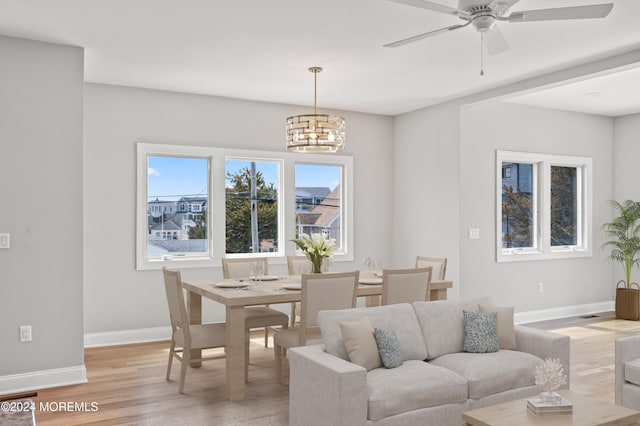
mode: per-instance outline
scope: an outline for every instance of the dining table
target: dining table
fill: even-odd
[[[226,347],[225,351],[226,371],[226,397],[232,401],[245,399],[245,341],[244,310],[246,306],[297,302],[301,302],[301,276],[265,276],[260,281],[244,280],[218,280],[214,279],[184,280],[183,285],[188,292],[188,309],[191,324],[202,324],[202,296],[224,305],[226,310]],[[382,278],[374,273],[362,273],[358,287],[357,296],[366,298],[366,306],[378,306],[382,290]],[[452,281],[431,281],[431,300],[446,300],[447,289],[452,287]],[[201,359],[201,350],[192,350],[191,359]],[[191,367],[199,367],[201,362],[191,361]]]

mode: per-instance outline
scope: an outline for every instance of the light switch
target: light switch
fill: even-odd
[[[478,228],[469,228],[468,231],[468,238],[471,239],[479,239],[480,237],[480,232]]]
[[[0,249],[9,249],[10,247],[10,234],[8,233],[0,233]]]

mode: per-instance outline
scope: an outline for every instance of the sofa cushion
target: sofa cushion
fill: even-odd
[[[464,334],[464,329],[463,310],[474,312],[478,312],[478,303],[490,304],[490,298],[481,298],[479,299],[461,300],[457,301],[445,300],[422,302],[414,302],[413,304],[418,321],[421,329],[428,353],[428,359],[433,359],[445,354],[463,352]]]
[[[376,328],[374,331],[375,340],[378,350],[380,359],[385,368],[395,368],[399,366],[403,363],[396,335],[395,334],[392,329],[386,328]]]
[[[624,378],[626,382],[630,382],[637,385],[640,385],[640,358],[636,358],[625,363],[624,372]]]
[[[349,360],[340,328],[340,323],[354,320],[365,315],[369,319],[373,328],[389,328],[393,330],[397,337],[400,351],[403,361],[410,360],[424,360],[427,354],[422,333],[413,308],[410,304],[397,304],[386,306],[320,311],[317,318],[325,347],[325,351],[342,359]]]
[[[498,317],[497,330],[500,349],[505,349],[516,350],[517,348],[514,327],[514,307],[499,307],[483,304],[478,304],[479,312],[496,312]]]
[[[497,326],[497,312],[488,312],[484,313],[463,311],[464,321],[464,341],[463,348],[465,352],[479,353],[496,352],[499,350]]]
[[[374,331],[368,318],[363,316],[356,320],[340,323],[341,330],[349,358],[350,362],[361,366],[368,370],[382,366],[381,359],[379,354],[377,342],[374,336]]]
[[[405,362],[399,367],[392,369],[381,368],[372,370],[367,373],[368,403],[368,419],[374,421],[397,414],[418,409],[439,406],[444,404],[465,402],[467,398],[467,383],[463,378],[451,371],[422,361],[411,360]]]
[[[459,353],[447,354],[430,361],[431,364],[450,369],[466,379],[468,383],[470,399],[477,399],[501,392],[531,385],[535,385],[535,369],[543,360],[529,353],[509,350],[501,350],[493,353]]]

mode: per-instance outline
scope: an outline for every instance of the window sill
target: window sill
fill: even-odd
[[[514,250],[507,252],[502,251],[497,254],[497,263],[508,262],[528,261],[543,260],[549,260],[566,259],[588,257],[592,256],[591,250],[583,248],[564,248],[562,249],[554,249],[550,251],[516,250]]]

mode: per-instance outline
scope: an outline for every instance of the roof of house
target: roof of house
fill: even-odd
[[[311,214],[318,216],[313,225],[328,226],[340,215],[340,187],[339,185],[325,197],[321,203],[316,206],[311,210]]]
[[[179,202],[198,203],[202,204],[206,204],[208,200],[208,197],[181,197],[179,201]]]
[[[180,228],[176,223],[171,220],[167,220],[165,219],[164,221],[157,224],[152,227],[152,230],[156,231],[161,230],[167,231],[180,230]]]

